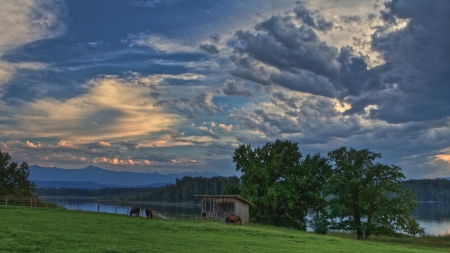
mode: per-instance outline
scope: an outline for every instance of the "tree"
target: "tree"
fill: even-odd
[[[273,225],[306,230],[306,224],[305,217],[309,208],[320,211],[324,209],[326,202],[321,193],[322,187],[331,174],[331,166],[326,159],[317,154],[312,156],[308,155],[301,161],[302,156],[298,149],[297,144],[287,140],[277,140],[273,143],[268,142],[265,146],[252,149],[250,145],[242,145],[235,150],[233,160],[236,164],[236,170],[242,172],[241,180],[242,186],[241,192],[242,196],[255,204],[250,207],[250,216],[254,221]]]
[[[381,154],[372,152],[367,149],[357,150],[350,148],[342,147],[328,153],[330,161],[334,162],[334,172],[328,183],[327,192],[331,198],[329,201],[331,217],[335,217],[332,228],[352,231],[356,231],[357,239],[369,239],[370,234],[394,234],[397,230],[402,230],[409,221],[411,213],[417,205],[416,198],[410,189],[404,188],[400,183],[401,179],[405,178],[401,171],[400,167],[393,165],[385,165],[378,163],[374,163],[374,159],[381,158]]]
[[[10,195],[21,196],[32,196],[35,189],[35,185],[28,180],[29,174],[30,174],[28,164],[25,162],[19,165],[17,162],[12,162],[11,159],[12,157],[6,152],[2,153],[0,149],[0,196]]]
[[[406,232],[414,237],[417,235],[415,234],[421,235],[421,236],[425,234],[425,229],[421,227],[420,226],[418,222],[415,219],[411,218],[410,218],[405,225],[404,231],[406,231]]]

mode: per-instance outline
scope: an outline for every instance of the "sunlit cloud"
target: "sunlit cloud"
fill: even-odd
[[[20,127],[13,129],[3,127],[4,134],[10,133],[18,137],[56,137],[61,139],[82,142],[96,141],[100,139],[107,140],[118,138],[127,138],[127,136],[137,136],[159,131],[175,124],[180,120],[179,116],[165,112],[162,108],[153,106],[155,101],[149,94],[151,90],[148,86],[141,84],[149,82],[155,84],[165,79],[158,77],[155,82],[152,77],[136,78],[131,80],[118,78],[113,76],[106,76],[91,80],[85,85],[86,92],[76,97],[65,100],[48,99],[35,101],[24,104],[22,108],[10,108],[11,113],[19,111],[21,116],[16,120],[20,122]],[[98,123],[93,125],[92,121]]]

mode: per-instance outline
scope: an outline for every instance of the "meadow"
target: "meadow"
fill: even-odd
[[[77,211],[71,211],[59,208],[36,208],[13,206],[0,206],[0,252],[7,252],[449,252],[449,237],[397,238],[374,237],[369,241],[356,241],[353,234],[338,234],[321,235],[289,229],[255,224],[248,224],[241,226],[227,225],[223,223],[214,221],[195,221],[165,220],[158,218],[147,220],[143,218],[133,218],[123,215]]]

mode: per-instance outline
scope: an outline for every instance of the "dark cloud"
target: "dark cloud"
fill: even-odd
[[[172,138],[176,139],[182,137],[184,134],[184,132],[180,132],[177,130],[163,130],[164,133],[169,135]]]
[[[120,145],[124,146],[129,150],[134,150],[138,148],[139,148],[139,144],[137,143],[133,143],[122,141],[121,140]]]
[[[318,28],[318,13],[310,11],[299,2],[293,11],[308,26],[297,27],[290,16],[273,16],[255,25],[256,32],[246,31],[237,31],[236,36],[240,42],[235,45],[234,53],[229,59],[237,66],[231,73],[236,76],[267,86],[276,85],[292,90],[333,98],[337,98],[350,104],[351,108],[344,115],[358,114],[392,123],[399,123],[411,121],[426,121],[449,116],[450,78],[450,35],[446,24],[450,23],[449,1],[407,2],[399,0],[385,3],[386,10],[380,12],[385,22],[384,26],[379,26],[372,36],[371,48],[382,55],[384,63],[374,68],[369,68],[364,58],[357,55],[354,49],[348,45],[339,50],[321,41],[315,32]],[[400,24],[400,19],[409,21],[403,29],[388,29]],[[347,16],[342,19],[349,22],[361,21],[359,16]],[[270,67],[274,68],[278,71],[273,71]]]
[[[326,21],[321,14],[317,11],[311,11],[305,7],[304,3],[299,1],[297,2],[296,3],[296,7],[292,11],[296,14],[297,18],[302,19],[303,23],[307,25],[320,31],[327,31],[332,29],[333,27],[333,22],[329,21]]]
[[[351,16],[341,16],[340,18],[343,22],[348,23],[358,23],[362,22],[361,18],[357,15],[353,15]]]
[[[396,123],[411,121],[426,121],[450,116],[450,104],[448,103],[450,95],[450,48],[450,34],[447,29],[450,22],[450,1],[405,1],[399,0],[385,3],[386,10],[381,12],[386,27],[393,26],[399,23],[399,19],[408,20],[406,27],[388,33],[385,28],[380,28],[372,36],[372,47],[382,54],[386,62],[380,69],[380,81],[391,94],[384,96],[377,97],[378,110],[374,110],[371,116],[377,118]]]
[[[293,22],[291,17],[274,16],[269,19],[262,22],[256,25],[256,34],[246,31],[240,31],[236,32],[237,38],[243,42],[235,47],[235,54],[229,58],[238,67],[231,72],[233,75],[265,85],[277,84],[294,90],[332,97],[335,96],[335,89],[329,80],[337,80],[339,77],[338,58],[339,52],[337,48],[331,47],[319,39],[314,30],[308,27],[304,26],[297,28]],[[263,68],[260,63],[265,65],[274,67],[280,71],[275,72],[269,68]]]
[[[211,44],[200,44],[199,47],[200,49],[205,51],[209,53],[210,54],[218,54],[219,52],[219,51],[215,45]]]
[[[244,86],[244,82],[235,82],[237,81],[232,79],[228,79],[223,83],[224,87],[222,90],[223,93],[229,95],[233,96],[252,97],[252,93],[247,89]]]
[[[200,131],[209,136],[213,138],[214,139],[218,139],[216,140],[220,139],[220,136],[217,134],[213,132],[213,130],[208,128],[204,126],[200,126],[199,129]]]
[[[215,34],[210,35],[210,38],[211,42],[216,44],[216,43],[220,42],[221,36],[219,34],[215,33]]]
[[[152,98],[157,99],[161,96],[161,93],[159,92],[151,92],[150,95]]]
[[[197,112],[203,111],[207,111],[210,115],[214,115],[218,112],[223,112],[223,108],[216,105],[212,102],[213,96],[211,93],[205,92],[193,98],[181,98],[173,100],[161,100],[154,104],[156,106],[165,106],[174,107],[180,110],[184,111],[188,113],[188,118],[195,118],[198,116]]]

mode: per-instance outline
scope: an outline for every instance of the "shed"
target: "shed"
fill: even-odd
[[[253,203],[237,195],[195,195],[195,197],[200,198],[201,202],[201,210],[202,216],[215,217],[220,220],[224,222],[226,217],[230,214],[234,214],[240,216],[243,223],[249,223],[249,205]]]

